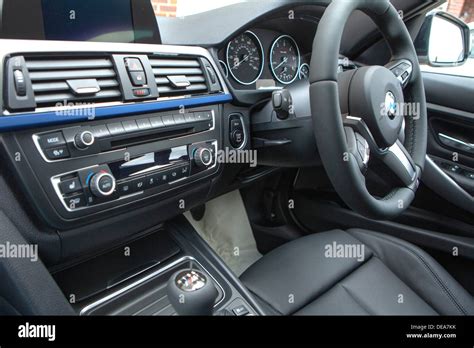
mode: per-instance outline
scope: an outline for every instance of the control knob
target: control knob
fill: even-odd
[[[205,147],[201,147],[199,148],[195,149],[193,158],[196,166],[201,168],[210,166],[211,165],[213,161],[213,157],[212,152],[209,148]]]
[[[93,195],[99,198],[107,197],[113,194],[115,190],[116,186],[116,182],[114,176],[107,172],[103,171],[93,175],[90,181],[89,187]]]
[[[76,148],[80,150],[84,150],[93,145],[95,141],[95,138],[92,132],[88,131],[84,131],[77,134],[76,135],[74,139],[74,144]]]

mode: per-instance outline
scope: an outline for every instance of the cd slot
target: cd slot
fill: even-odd
[[[158,129],[155,129],[142,132],[116,136],[106,139],[110,142],[110,146],[106,146],[107,150],[111,150],[138,145],[184,136],[193,134],[209,130],[208,123],[206,122],[200,122],[192,125],[186,124]]]

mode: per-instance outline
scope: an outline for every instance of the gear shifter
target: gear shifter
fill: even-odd
[[[173,307],[179,315],[212,315],[214,303],[218,295],[217,289],[211,280],[202,272],[198,270],[188,269],[184,270],[181,270],[173,274],[169,280],[167,286],[167,292],[169,300]]]

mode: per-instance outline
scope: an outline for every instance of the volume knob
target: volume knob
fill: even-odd
[[[95,140],[95,138],[92,132],[88,131],[84,131],[75,135],[74,142],[75,146],[80,150],[83,150],[94,144]]]
[[[116,184],[115,177],[106,172],[99,172],[92,177],[89,186],[91,191],[94,196],[101,198],[111,196],[115,190]]]

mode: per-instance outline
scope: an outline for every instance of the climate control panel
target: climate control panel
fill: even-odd
[[[139,155],[134,157],[81,169],[71,172],[58,175],[51,178],[51,182],[60,200],[68,211],[77,211],[119,200],[132,196],[138,196],[144,194],[163,191],[169,189],[183,181],[192,180],[194,176],[216,167],[217,140],[204,142],[180,146],[169,149]]]

